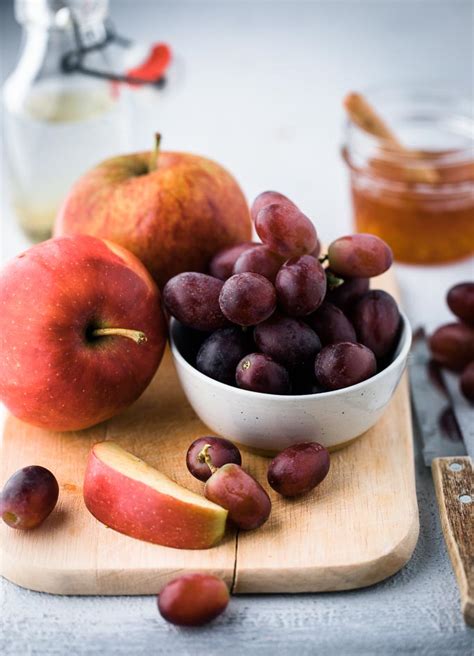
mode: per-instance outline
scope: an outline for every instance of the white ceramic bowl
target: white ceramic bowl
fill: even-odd
[[[275,395],[251,392],[221,383],[202,374],[183,357],[183,337],[178,323],[172,319],[170,330],[171,348],[180,382],[191,405],[202,421],[216,434],[227,438],[245,447],[271,453],[302,441],[316,441],[331,449],[339,447],[359,436],[373,426],[382,415],[393,395],[405,368],[411,344],[411,329],[406,316],[401,312],[402,328],[398,345],[391,364],[371,378],[353,386],[339,390],[307,395]]]

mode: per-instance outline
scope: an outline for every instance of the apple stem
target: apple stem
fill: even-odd
[[[161,138],[161,134],[157,132],[155,135],[155,145],[151,155],[149,166],[149,172],[157,170],[157,165],[160,146]]]
[[[208,466],[212,473],[214,474],[218,469],[212,462],[210,455],[208,452],[211,447],[211,445],[210,444],[206,444],[203,448],[198,455],[198,458],[200,462],[205,462]]]
[[[141,331],[128,329],[118,328],[100,328],[93,330],[92,337],[115,336],[119,336],[126,337],[133,340],[137,344],[142,344],[146,342],[147,340],[146,334]]]

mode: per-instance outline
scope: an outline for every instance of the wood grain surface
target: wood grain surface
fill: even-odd
[[[143,396],[125,412],[104,424],[76,433],[55,433],[35,428],[9,416],[6,422],[1,456],[0,484],[16,470],[28,464],[40,464],[52,470],[60,482],[60,497],[58,507],[41,527],[31,532],[14,531],[1,523],[0,568],[6,578],[31,589],[62,594],[156,594],[166,582],[180,573],[197,570],[214,572],[223,577],[235,593],[262,592],[296,592],[353,589],[378,582],[399,570],[410,558],[418,538],[418,514],[415,490],[411,423],[407,379],[405,375],[388,409],[376,426],[346,448],[332,454],[330,474],[318,488],[303,498],[288,502],[270,490],[273,506],[271,518],[261,529],[253,532],[229,533],[220,545],[205,551],[177,550],[141,542],[107,529],[88,513],[82,500],[82,483],[86,457],[92,444],[103,439],[112,439],[184,485],[196,491],[202,491],[202,484],[189,474],[185,466],[185,453],[192,439],[209,432],[189,406],[179,385],[169,350],[157,375]],[[243,465],[263,483],[266,478],[267,458],[243,452]],[[393,278],[384,276],[379,286],[394,292]]]
[[[466,457],[436,458],[431,465],[440,514],[441,523],[446,543],[460,591],[462,612],[466,623],[474,628],[474,472],[471,459]]]

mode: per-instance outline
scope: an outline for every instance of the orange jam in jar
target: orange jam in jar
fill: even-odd
[[[343,156],[349,168],[356,231],[373,233],[384,239],[393,249],[395,259],[404,263],[432,264],[458,260],[474,253],[474,121],[470,104],[457,96],[444,92],[420,90],[412,91],[407,90],[368,94],[368,98],[384,117],[405,147],[405,151],[392,148],[366,132],[352,122],[348,122]]]

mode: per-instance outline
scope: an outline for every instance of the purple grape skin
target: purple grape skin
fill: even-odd
[[[254,339],[258,349],[290,370],[312,366],[316,355],[321,348],[321,343],[316,333],[303,321],[279,315],[275,315],[254,328]]]
[[[474,282],[463,282],[454,286],[448,291],[447,298],[447,304],[451,311],[460,319],[469,325],[474,327]]]
[[[368,278],[380,275],[390,267],[393,261],[393,255],[389,246],[381,239],[375,235],[364,233],[358,233],[341,237],[332,242],[328,249],[329,265],[332,271],[342,276]]]
[[[183,272],[170,279],[166,284],[163,291],[163,302],[169,313],[181,323],[191,328],[203,331],[212,331],[224,327],[228,323],[219,306],[219,295],[223,286],[223,282],[211,276],[195,272]]]
[[[32,529],[38,526],[47,518],[54,508],[57,502],[59,494],[59,487],[55,476],[46,468],[36,465],[31,465],[18,470],[6,482],[0,495],[0,516],[9,527],[24,530]]]
[[[211,470],[205,461],[201,462],[199,458],[199,454],[207,444],[211,445],[208,451],[211,461],[214,466],[219,468],[225,464],[234,463],[240,466],[242,462],[240,451],[231,441],[220,437],[206,436],[195,439],[188,449],[186,456],[186,464],[189,471],[195,478],[204,482],[208,480],[212,474]]]
[[[361,297],[354,306],[351,316],[352,323],[355,329],[358,341],[372,351],[378,360],[389,355],[395,347],[398,336],[401,319],[397,304],[391,295],[381,290],[371,290]]]
[[[354,328],[349,320],[340,308],[328,302],[324,301],[315,313],[307,317],[307,321],[310,326],[316,333],[320,339],[323,346],[334,343],[341,342],[357,342],[356,334]]]
[[[270,486],[277,492],[285,497],[291,497],[301,495],[309,492],[322,482],[328,473],[330,466],[330,458],[328,450],[324,446],[315,443],[301,443],[290,446],[283,450],[270,462],[267,473],[267,479]]]
[[[474,360],[474,329],[467,324],[459,322],[439,326],[429,338],[429,345],[433,359],[440,364],[454,371],[462,371],[470,362]]]
[[[214,379],[226,384],[235,385],[235,372],[237,365],[240,361],[253,347],[253,342],[250,335],[244,333],[241,328],[232,326],[217,330],[210,335],[201,345],[196,357],[196,368],[202,373]]]
[[[274,283],[277,274],[283,263],[283,259],[279,256],[271,251],[263,244],[247,250],[239,256],[235,263],[233,271],[234,274],[246,272],[258,273]]]
[[[254,222],[260,210],[269,205],[273,203],[280,203],[295,207],[294,203],[288,198],[282,194],[278,192],[270,191],[266,191],[261,193],[257,196],[252,204],[250,211],[251,217]]]
[[[371,377],[376,373],[377,366],[374,354],[366,347],[359,343],[345,342],[325,346],[315,359],[315,374],[317,382],[324,390],[335,390],[345,388],[354,385]]]
[[[267,204],[259,210],[255,220],[255,228],[262,241],[269,249],[285,258],[295,257],[313,252],[317,245],[317,234],[313,224],[294,204],[285,202]]]
[[[257,245],[256,242],[243,242],[243,243],[228,247],[215,254],[211,260],[209,267],[209,272],[212,276],[224,281],[230,277],[233,273],[233,269],[236,261],[243,252],[252,248]]]
[[[219,303],[223,314],[233,323],[243,326],[255,325],[265,320],[273,314],[276,306],[276,294],[275,289],[268,279],[258,274],[249,272],[234,275],[225,282],[219,296]]]
[[[286,314],[296,317],[307,316],[316,310],[321,304],[325,297],[327,284],[325,272],[319,261],[310,255],[305,255],[289,260],[281,267],[276,277],[275,285],[277,292],[278,302]]]
[[[360,298],[369,291],[370,281],[368,278],[347,278],[342,285],[332,290],[328,290],[325,300],[335,305],[347,314],[355,303]]]
[[[236,369],[236,381],[238,386],[243,389],[256,392],[271,394],[289,394],[291,390],[289,374],[284,367],[265,354],[259,353],[251,353],[243,358],[239,363]]]

